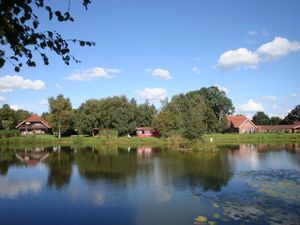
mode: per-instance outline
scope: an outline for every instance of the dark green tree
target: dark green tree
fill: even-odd
[[[271,117],[270,120],[270,124],[273,125],[277,125],[281,123],[282,119],[280,117],[276,116],[275,117]]]
[[[6,104],[4,104],[0,110],[0,117],[1,121],[0,128],[1,129],[9,130],[14,129],[14,128],[16,124],[14,114],[14,110],[10,108],[10,106]]]
[[[144,102],[146,103],[137,106],[136,119],[136,123],[138,127],[144,126],[142,127],[151,126],[153,122],[153,120],[154,118],[157,113],[157,111],[154,105],[152,103],[152,105],[148,102]]]
[[[41,21],[39,17],[43,11],[48,14],[49,21],[55,20],[59,22],[73,22],[74,20],[70,12],[71,0],[65,1],[68,4],[67,11],[53,10],[48,1],[40,0],[2,0],[0,3],[0,45],[2,46],[0,52],[0,69],[9,60],[14,66],[17,73],[23,65],[22,59],[25,59],[26,64],[30,67],[35,67],[36,63],[34,57],[36,54],[40,55],[45,65],[49,65],[49,60],[46,52],[50,50],[60,56],[67,65],[73,60],[79,62],[70,52],[70,43],[77,43],[81,46],[92,46],[96,44],[91,41],[86,41],[75,39],[64,39],[61,34],[60,34],[54,30],[48,30],[40,29],[40,25]],[[83,0],[82,3],[86,9],[91,0]],[[4,48],[8,47],[11,51],[4,50]]]
[[[160,111],[154,119],[153,122],[154,127],[158,129],[160,133],[163,137],[167,137],[171,135],[174,131],[176,131],[180,133],[183,132],[179,129],[182,128],[180,111],[172,105],[169,103],[167,99],[166,99],[162,101],[162,106]]]
[[[70,125],[72,121],[73,112],[71,103],[69,98],[64,98],[64,96],[62,95],[58,95],[56,99],[52,97],[48,99],[50,111],[50,122],[55,132],[59,133],[58,134],[59,139],[63,133],[64,134],[70,129]]]
[[[288,115],[284,118],[284,122],[288,124],[293,124],[293,122],[298,121],[300,121],[300,105],[297,105],[294,109],[289,112]]]
[[[14,112],[14,116],[16,124],[17,125],[23,121],[30,116],[31,112],[30,114],[29,112],[25,110],[20,109]]]
[[[259,125],[270,125],[271,123],[271,121],[269,117],[264,112],[260,111],[259,111],[252,117],[252,122],[253,120],[254,124]]]
[[[216,86],[212,86],[208,88],[204,87],[199,90],[189,92],[187,95],[192,96],[196,95],[200,95],[203,97],[204,101],[208,107],[212,109],[215,115],[218,120],[217,131],[221,132],[222,131],[226,129],[226,123],[223,122],[226,121],[226,116],[234,113],[235,109],[233,105],[231,100],[227,97],[225,92],[221,90]]]
[[[77,129],[79,134],[88,134],[88,135],[92,134],[92,129],[101,127],[101,124],[100,124],[103,113],[101,110],[101,106],[102,102],[101,100],[97,100],[91,99],[92,100],[88,100],[84,103],[76,110],[75,117],[75,128]]]

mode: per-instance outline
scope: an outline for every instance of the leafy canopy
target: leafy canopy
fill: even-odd
[[[53,10],[50,5],[46,4],[44,0],[2,0],[0,3],[0,43],[1,47],[0,52],[0,69],[8,61],[12,63],[16,72],[19,72],[21,67],[24,66],[20,59],[25,59],[27,66],[31,67],[35,67],[36,63],[32,56],[36,53],[40,55],[45,65],[49,65],[49,59],[46,53],[46,49],[54,52],[61,57],[65,64],[69,65],[70,61],[80,62],[70,52],[70,43],[79,43],[80,46],[92,46],[96,44],[94,42],[75,39],[64,39],[57,31],[39,31],[40,21],[37,13],[39,10],[43,10],[47,12],[50,21],[55,19],[60,22],[73,22],[74,19],[70,13],[70,8],[71,0],[69,2],[67,11]],[[83,0],[82,4],[87,10],[87,6],[92,2],[89,0]],[[9,53],[5,47],[8,46],[11,51]]]

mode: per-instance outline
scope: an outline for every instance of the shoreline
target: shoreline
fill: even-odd
[[[65,137],[59,138],[55,136],[49,135],[22,136],[7,138],[0,138],[1,148],[24,146],[27,147],[39,147],[54,146],[58,145],[63,146],[91,147],[95,146],[108,147],[118,147],[122,148],[133,147],[152,147],[171,148],[188,151],[193,150],[195,151],[200,150],[215,150],[218,145],[222,145],[251,144],[285,144],[283,143],[292,144],[300,144],[300,133],[271,133],[239,134],[221,134],[209,134],[203,135],[200,139],[192,140],[188,140],[181,137],[159,138],[142,138],[134,137],[130,138],[126,137],[109,138],[80,136],[72,137]]]

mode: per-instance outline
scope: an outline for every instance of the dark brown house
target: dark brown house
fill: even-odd
[[[25,120],[16,126],[17,129],[19,129],[21,135],[42,134],[52,133],[51,132],[51,127],[47,121],[35,114],[33,114]]]

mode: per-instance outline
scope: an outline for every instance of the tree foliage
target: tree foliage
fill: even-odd
[[[218,120],[217,130],[215,131],[222,132],[226,129],[226,116],[230,115],[234,113],[235,109],[230,98],[227,97],[225,92],[221,90],[216,86],[212,86],[210,87],[204,87],[199,90],[188,92],[187,95],[191,96],[200,95],[202,96],[204,101],[209,108],[213,111],[215,115]]]
[[[16,110],[16,111],[10,108],[9,105],[5,104],[0,109],[0,129],[9,130],[15,129],[16,126],[21,122],[28,118],[30,114],[28,111],[24,110]]]
[[[300,121],[300,105],[297,105],[294,109],[290,111],[286,117],[284,118],[284,122],[288,124],[293,124],[293,122]]]
[[[252,118],[252,122],[253,120],[254,124],[259,125],[270,125],[271,123],[271,121],[268,115],[267,115],[263,112],[262,111],[258,111]]]
[[[282,123],[282,119],[281,118],[277,116],[274,116],[270,118],[270,124],[273,125],[277,125]]]
[[[59,95],[55,98],[52,97],[48,99],[50,111],[50,124],[51,124],[54,131],[58,133],[60,139],[61,135],[67,133],[67,132],[70,128],[72,123],[72,119],[73,113],[72,106],[69,98],[64,98],[64,96],[63,95]]]
[[[160,131],[163,136],[169,136],[175,133],[180,134],[189,139],[194,139],[200,137],[202,134],[216,131],[218,122],[218,120],[212,109],[207,105],[203,97],[198,92],[190,93],[177,95],[173,97],[170,103],[166,101],[163,105],[162,109],[156,118],[154,124]]]
[[[93,128],[104,128],[113,129],[117,130],[120,135],[129,134],[134,133],[136,126],[150,126],[154,117],[156,110],[154,106],[148,103],[137,105],[135,99],[129,100],[124,96],[115,96],[103,99],[97,100],[94,99],[88,100],[79,107],[76,111],[75,120],[75,126],[80,134],[91,134]]]
[[[70,43],[77,43],[81,46],[92,46],[96,44],[94,42],[75,39],[65,39],[58,32],[51,30],[41,31],[40,26],[41,22],[38,15],[43,11],[48,14],[49,21],[56,20],[60,22],[73,22],[74,20],[70,12],[70,8],[71,0],[68,1],[69,6],[66,11],[54,11],[50,5],[43,0],[13,0],[11,1],[5,0],[0,1],[0,42],[1,46],[0,55],[0,69],[8,61],[14,65],[16,73],[17,71],[18,73],[23,65],[21,59],[25,59],[27,66],[32,67],[36,67],[36,61],[33,57],[35,53],[39,54],[45,65],[49,65],[49,59],[46,54],[46,50],[50,50],[60,56],[65,63],[69,65],[70,61],[80,62],[70,52]],[[83,4],[86,9],[91,0],[83,0]],[[4,46],[8,46],[11,49],[10,53],[4,50]]]

